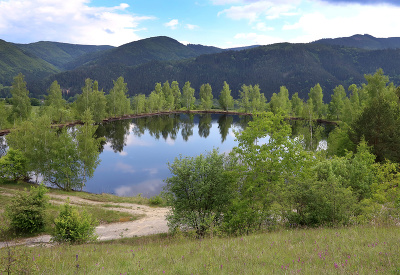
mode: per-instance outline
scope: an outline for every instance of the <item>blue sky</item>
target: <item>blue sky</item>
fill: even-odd
[[[367,33],[377,37],[400,37],[400,5],[399,0],[239,0],[63,0],[0,0],[0,39],[16,43],[28,43],[40,41],[55,41],[68,43],[117,46],[140,39],[163,35],[171,37],[183,43],[201,44],[225,48],[258,44],[263,45],[281,42],[308,42],[323,38],[341,37]]]

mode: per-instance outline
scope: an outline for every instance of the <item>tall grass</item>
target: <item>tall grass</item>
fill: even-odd
[[[24,263],[32,267],[31,272],[35,274],[184,274],[393,274],[400,273],[400,232],[399,227],[360,227],[333,229],[317,229],[283,230],[270,233],[252,235],[234,238],[217,238],[197,240],[177,236],[159,235],[141,238],[124,239],[117,241],[73,246],[65,245],[50,247],[36,247],[32,248],[22,247],[14,248],[14,255],[28,254],[30,261]],[[7,249],[1,249],[0,258],[7,259]]]

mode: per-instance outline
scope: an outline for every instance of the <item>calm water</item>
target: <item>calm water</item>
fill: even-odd
[[[107,140],[100,155],[101,162],[94,173],[94,177],[87,182],[84,190],[93,193],[109,193],[121,196],[132,196],[140,193],[148,197],[159,194],[164,184],[163,180],[171,175],[169,171],[167,163],[172,162],[180,155],[187,156],[195,156],[218,147],[221,153],[228,152],[236,145],[234,132],[243,129],[243,125],[247,125],[246,118],[240,118],[236,116],[214,115],[198,115],[190,116],[181,113],[180,115],[160,116],[118,121],[105,124],[98,127],[97,136],[105,136]]]

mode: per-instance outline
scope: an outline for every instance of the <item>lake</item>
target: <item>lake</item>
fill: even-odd
[[[147,117],[109,122],[99,126],[95,135],[105,137],[107,141],[103,146],[100,156],[101,162],[97,168],[92,179],[87,182],[83,190],[93,193],[109,193],[121,196],[132,196],[140,193],[144,196],[149,197],[160,193],[164,184],[164,180],[171,175],[168,168],[168,162],[173,162],[176,157],[183,156],[195,156],[218,147],[221,153],[228,152],[236,145],[234,131],[240,131],[247,123],[248,117],[231,116],[214,114],[194,115],[180,114]]]

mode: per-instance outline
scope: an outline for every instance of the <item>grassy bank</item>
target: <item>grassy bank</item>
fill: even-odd
[[[21,270],[24,268],[34,274],[198,274],[396,274],[400,273],[400,231],[398,227],[352,227],[354,228],[283,230],[269,233],[233,238],[216,238],[200,240],[189,239],[179,236],[159,235],[101,243],[71,246],[65,245],[50,247],[18,247],[0,250],[3,271],[11,253],[14,260],[12,268]]]
[[[108,194],[94,194],[83,192],[79,192],[73,191],[69,192],[51,188],[47,194],[51,198],[49,206],[46,209],[46,225],[43,231],[36,234],[24,235],[16,235],[11,230],[3,229],[8,227],[9,220],[6,218],[5,213],[7,206],[11,204],[13,195],[17,192],[24,192],[29,190],[32,184],[21,182],[0,182],[0,227],[1,231],[0,237],[0,241],[15,239],[26,237],[31,237],[40,234],[51,234],[53,230],[53,220],[59,215],[62,205],[66,202],[68,197],[74,197],[86,200],[82,202],[70,202],[74,205],[85,211],[101,224],[106,224],[124,221],[125,222],[140,219],[143,215],[128,213],[122,210],[129,208],[128,206],[122,206],[118,203],[131,203],[145,205],[150,205],[149,199],[141,196],[133,197],[120,197]],[[90,204],[87,202],[94,202],[94,204]],[[116,211],[116,209],[121,209],[121,211]]]

